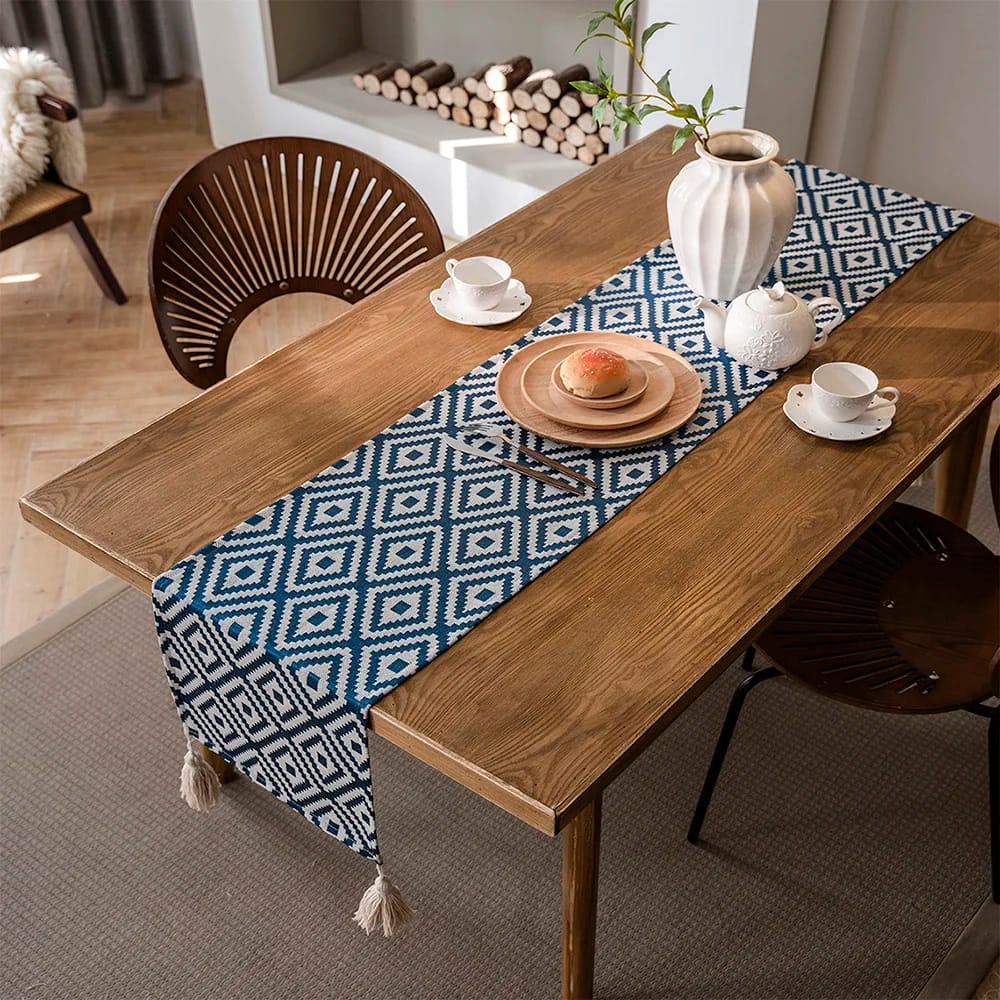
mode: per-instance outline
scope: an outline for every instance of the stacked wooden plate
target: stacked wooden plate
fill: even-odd
[[[516,423],[548,439],[587,447],[604,448],[627,447],[658,439],[690,420],[701,402],[702,388],[698,372],[680,355],[650,340],[618,333],[594,331],[551,336],[523,348],[507,361],[497,377],[497,396],[504,409]],[[628,363],[631,377],[629,387],[615,396],[586,400],[573,394],[563,385],[559,372],[561,362],[573,352],[588,347],[602,347],[622,355]]]

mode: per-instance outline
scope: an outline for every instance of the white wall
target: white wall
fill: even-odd
[[[655,79],[671,68],[671,90],[679,102],[698,104],[709,84],[713,85],[717,104],[745,106],[748,91],[758,0],[640,0],[636,36],[655,21],[675,22],[652,37],[647,47],[646,68]],[[666,124],[676,124],[665,115],[653,115],[634,131],[639,138]],[[744,126],[744,111],[736,111],[716,120],[719,128],[739,128]],[[637,73],[633,75],[633,89],[651,90],[650,83]],[[598,45],[590,42],[582,51],[595,63]],[[612,42],[599,40],[607,62]]]
[[[785,156],[804,157],[827,18],[828,0],[640,0],[637,34],[654,21],[671,21],[675,23],[654,36],[647,48],[646,67],[655,79],[671,67],[671,89],[678,102],[698,104],[710,83],[714,86],[715,106],[737,105],[742,109],[717,118],[713,124],[716,129],[755,127],[776,137]],[[662,115],[654,115],[635,131],[638,137],[673,121]],[[636,72],[634,83],[649,84]]]
[[[809,151],[811,160],[896,188],[972,211],[992,220],[1000,217],[1000,4],[997,0],[833,0]]]

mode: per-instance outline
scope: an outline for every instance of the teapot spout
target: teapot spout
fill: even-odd
[[[703,312],[706,332],[707,337],[712,345],[719,349],[725,349],[725,328],[727,316],[727,311],[724,307],[705,297],[701,297],[695,302],[695,306]]]

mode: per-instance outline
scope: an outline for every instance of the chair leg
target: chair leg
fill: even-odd
[[[747,672],[752,672],[756,651],[754,646],[750,645],[745,652],[741,664],[742,669]]]
[[[697,844],[706,814],[746,697],[752,689],[765,680],[782,675],[776,667],[767,666],[751,673],[741,681],[733,695],[703,786],[687,835],[687,841]],[[752,654],[752,646],[748,653]]]
[[[1000,904],[1000,708],[993,710],[988,729],[990,830],[991,844],[991,866],[992,898],[995,903]]]
[[[127,302],[127,297],[84,220],[81,218],[71,221],[69,232],[92,275],[106,296],[121,305]]]

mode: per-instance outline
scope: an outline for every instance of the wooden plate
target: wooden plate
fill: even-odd
[[[501,369],[497,378],[497,397],[503,408],[515,422],[549,440],[586,447],[601,448],[628,447],[658,439],[685,423],[694,415],[701,401],[702,389],[700,377],[693,367],[678,354],[652,341],[628,335],[606,332],[582,332],[546,337],[516,353]],[[675,391],[666,408],[645,423],[625,428],[612,429],[574,428],[559,422],[544,414],[525,397],[521,384],[523,372],[534,359],[558,346],[571,344],[575,350],[586,344],[596,344],[616,351],[631,360],[648,356],[652,364],[658,362],[667,366],[675,379]]]
[[[541,413],[559,423],[575,428],[609,430],[635,426],[649,421],[667,407],[675,389],[674,376],[661,359],[648,358],[645,362],[628,360],[628,364],[640,369],[641,379],[646,385],[645,391],[630,403],[613,409],[591,409],[554,381],[558,376],[558,368],[563,358],[578,348],[571,345],[563,345],[536,358],[527,365],[521,377],[521,388],[524,398]],[[552,368],[555,364],[555,376]]]

